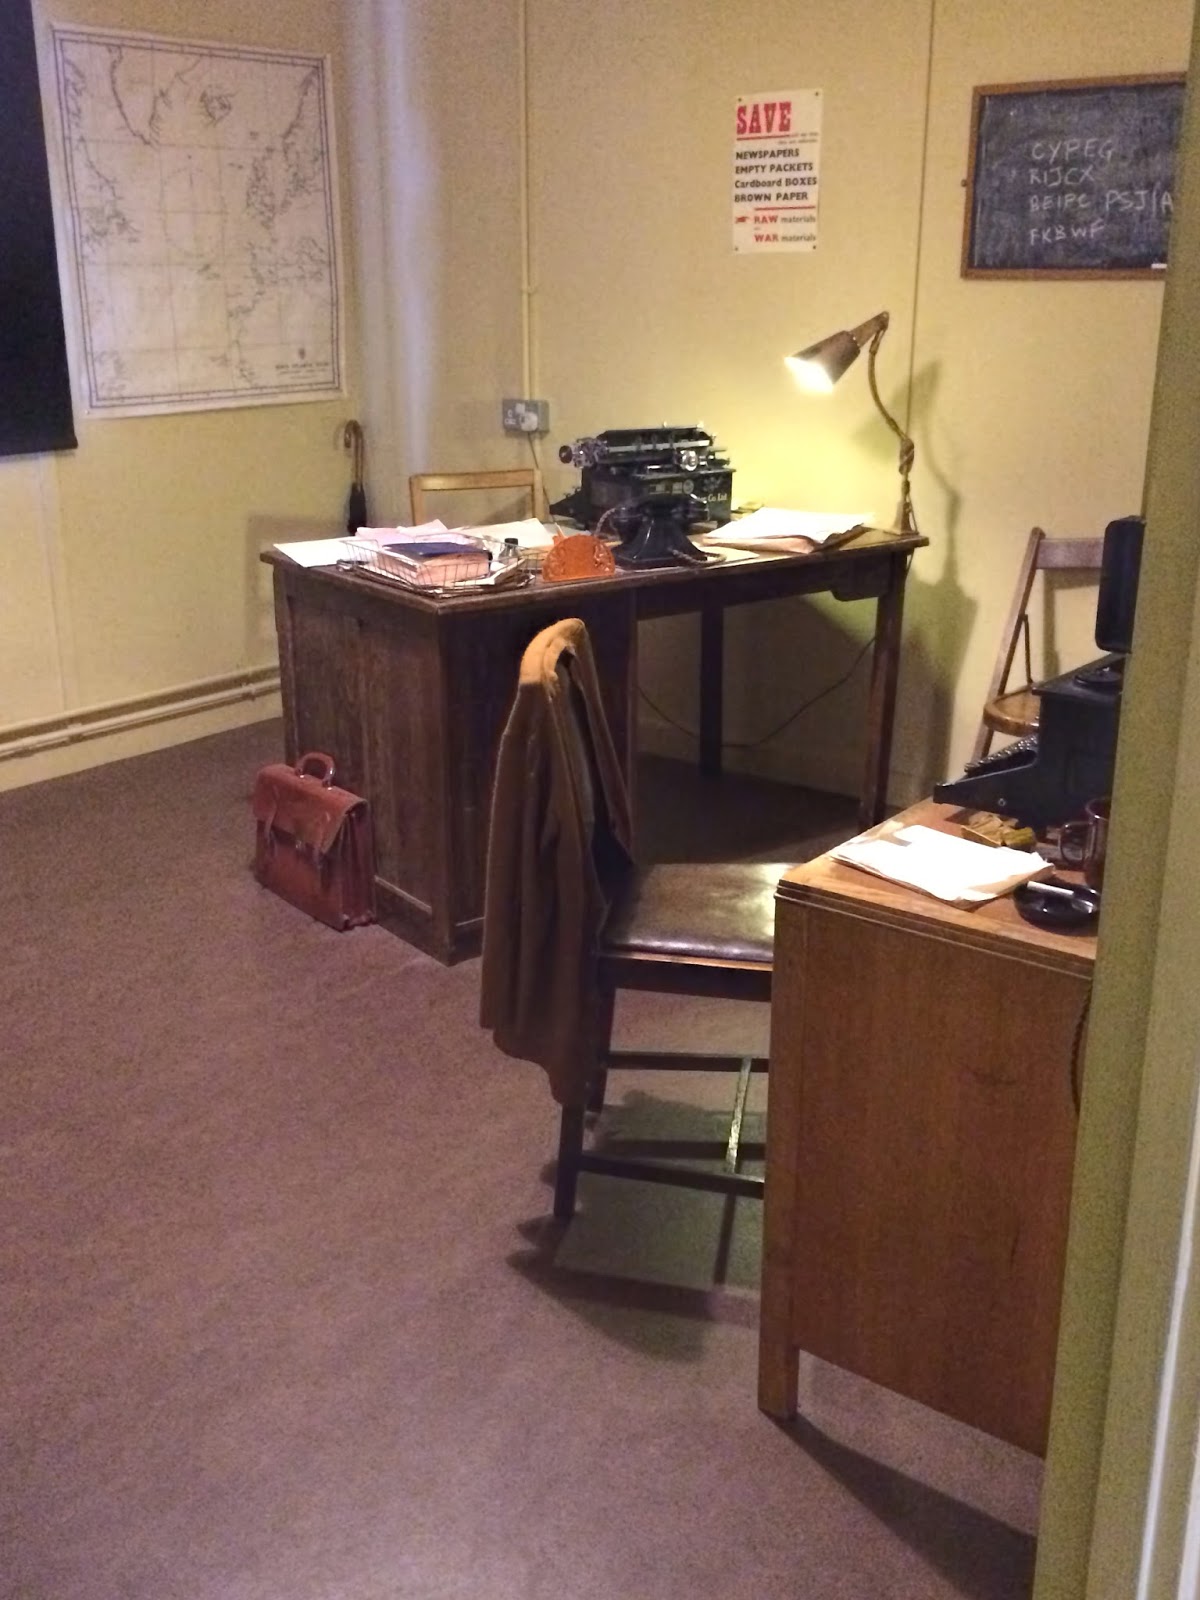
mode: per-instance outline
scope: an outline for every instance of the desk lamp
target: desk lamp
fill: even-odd
[[[918,533],[912,504],[909,480],[915,454],[914,442],[901,428],[883,404],[876,382],[875,367],[878,348],[889,325],[889,312],[883,311],[854,328],[837,332],[786,358],[786,363],[801,386],[813,392],[828,392],[855,361],[864,345],[868,345],[868,380],[873,400],[883,419],[900,441],[899,464],[901,487],[899,531],[903,533]]]

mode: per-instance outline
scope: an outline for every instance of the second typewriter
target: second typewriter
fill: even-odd
[[[933,786],[934,800],[989,811],[1015,819],[1039,833],[1081,814],[1088,800],[1111,793],[1121,698],[1119,686],[1113,686],[1110,678],[1089,680],[1088,673],[1101,668],[1111,669],[1118,658],[1110,657],[1078,672],[1065,674],[1038,687],[1040,713],[1037,733],[969,764],[960,778]]]

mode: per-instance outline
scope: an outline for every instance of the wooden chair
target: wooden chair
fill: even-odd
[[[584,624],[572,619],[543,630],[524,653],[517,701],[500,749],[493,807],[484,931],[483,1019],[509,1054],[525,1054],[519,1021],[505,1016],[506,996],[534,995],[528,1018],[530,1059],[542,1059],[562,1107],[554,1197],[554,1216],[565,1220],[573,1214],[581,1171],[745,1196],[762,1196],[763,1179],[740,1171],[742,1158],[762,1158],[763,1145],[742,1143],[741,1134],[751,1076],[767,1069],[765,1058],[612,1051],[611,1034],[616,994],[623,989],[768,1002],[771,995],[775,888],[787,864],[665,864],[637,870],[622,845],[619,818],[629,813],[600,700]],[[628,1146],[586,1141],[603,1109],[609,1068],[620,1066],[652,1070],[737,1072],[729,1134],[718,1144]],[[570,987],[587,966],[566,1025],[569,1060],[552,1070],[537,1036],[564,997],[553,992],[556,962]],[[573,859],[556,848],[549,868],[543,855],[510,861],[504,853],[548,836],[582,842]],[[535,918],[513,903],[523,883],[538,900]],[[528,780],[542,758],[550,750],[545,791]],[[572,924],[580,905],[595,907],[595,927]],[[533,966],[521,966],[516,948],[537,952]],[[679,1159],[716,1158],[720,1166],[683,1165]],[[536,744],[550,721],[557,734]],[[558,807],[547,823],[544,806]]]
[[[982,713],[981,722],[971,759],[977,760],[988,754],[995,733],[1019,736],[1035,733],[1038,724],[1039,700],[1034,690],[1028,610],[1037,573],[1099,574],[1103,547],[1103,538],[1049,538],[1040,527],[1032,528],[1019,571],[1015,594],[1005,626]],[[1025,681],[1021,687],[1010,690],[1007,685],[1019,638],[1024,644]]]
[[[425,498],[427,493],[496,489],[524,490],[528,498],[529,508],[526,515],[546,520],[545,496],[540,473],[534,468],[471,472],[414,474],[409,477],[410,502],[413,525],[418,525],[429,519]]]

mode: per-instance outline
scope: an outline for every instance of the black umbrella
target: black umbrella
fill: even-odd
[[[361,526],[370,526],[363,477],[364,434],[360,424],[355,419],[346,422],[343,432],[343,443],[345,448],[352,451],[352,476],[347,509],[347,531],[353,535]]]

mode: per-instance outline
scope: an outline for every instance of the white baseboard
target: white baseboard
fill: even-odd
[[[145,696],[98,710],[83,710],[0,730],[0,792],[17,788],[281,716],[278,675],[272,668],[255,670],[157,696]]]

